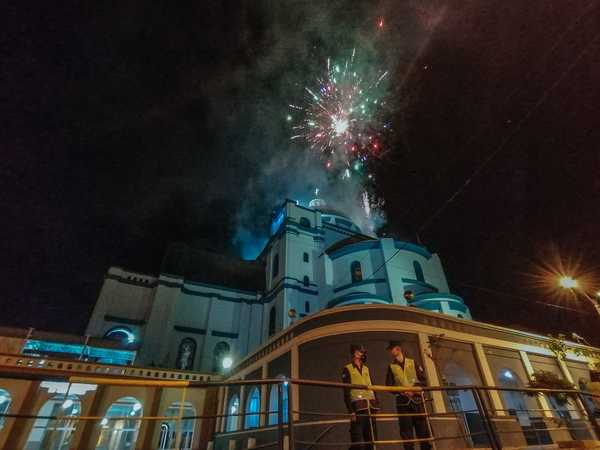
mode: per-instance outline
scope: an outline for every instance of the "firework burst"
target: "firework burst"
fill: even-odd
[[[359,67],[355,62],[355,49],[350,57],[342,64],[333,63],[328,59],[324,75],[317,78],[314,86],[306,87],[303,102],[290,105],[291,110],[286,119],[292,123],[293,135],[291,140],[304,140],[312,149],[320,152],[327,169],[340,171],[342,178],[349,178],[353,172],[362,173],[368,158],[379,157],[383,154],[382,143],[383,134],[389,131],[389,124],[384,121],[385,109],[385,82],[388,72]]]

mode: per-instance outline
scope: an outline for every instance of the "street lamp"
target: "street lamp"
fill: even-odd
[[[578,287],[578,281],[573,278],[569,276],[561,276],[559,280],[559,284],[562,288],[569,289],[574,289]]]
[[[584,289],[579,288],[579,284],[577,280],[570,276],[565,276],[559,277],[558,283],[561,288],[570,290],[576,295],[578,293],[582,294],[585,299],[591,303],[594,307],[600,317],[600,291],[596,293],[594,298],[588,293]]]

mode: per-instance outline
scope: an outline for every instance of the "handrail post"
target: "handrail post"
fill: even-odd
[[[284,450],[284,439],[283,416],[283,383],[279,382],[277,385],[278,407],[277,409],[278,421],[278,446],[279,450]]]
[[[288,390],[288,424],[288,443],[289,447],[288,450],[295,450],[294,431],[294,417],[293,396],[290,391],[292,391],[290,381],[286,379],[283,384],[284,388]]]
[[[594,411],[591,411],[586,401],[581,392],[578,391],[576,394],[584,408],[585,412],[588,417],[588,420],[591,424],[593,428],[596,435],[596,439],[600,439],[600,426],[594,416]]]
[[[472,388],[472,392],[483,423],[490,442],[491,448],[494,450],[500,450],[501,446],[499,442],[492,423],[485,405],[483,402],[481,395],[480,390],[476,388]]]

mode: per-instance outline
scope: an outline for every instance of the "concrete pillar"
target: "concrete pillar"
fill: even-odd
[[[585,409],[578,398],[569,400],[569,410],[571,414],[574,419],[582,419],[580,412],[585,410]],[[560,358],[557,358],[560,368],[566,380],[577,388],[578,388],[577,384],[573,378],[564,360]],[[577,405],[577,408],[573,407],[573,405]]]
[[[429,385],[433,387],[440,386],[440,383],[435,364],[432,358],[431,349],[429,342],[429,337],[426,333],[419,332],[418,335],[419,348],[421,353],[421,358],[423,362],[423,366]],[[441,391],[431,391],[431,395],[433,400],[433,411],[437,414],[445,413],[446,409],[443,394]]]
[[[136,447],[141,450],[154,448],[157,444],[154,434],[157,427],[161,427],[157,420],[142,420],[141,423]],[[152,389],[151,400],[147,402],[149,407],[147,413],[144,407],[144,416],[149,416],[153,417],[161,415],[160,408],[163,390],[160,386],[155,388],[145,388],[148,390]],[[177,431],[181,426],[177,423]]]
[[[537,398],[541,408],[544,410],[543,413],[544,417],[549,418],[553,418],[552,410],[547,398],[543,396],[538,395]],[[534,369],[530,361],[526,352],[524,351],[520,351],[521,358],[527,373],[530,381],[533,379]]]
[[[260,422],[260,427],[266,426],[268,422],[268,414],[269,406],[268,389],[269,385],[264,384],[260,386],[261,392],[260,391],[261,398],[261,411]],[[264,379],[268,378],[268,367],[266,364],[261,367],[261,378]]]
[[[195,433],[194,437],[193,448],[203,448],[207,447],[214,434],[219,429],[215,428],[216,419],[201,419],[199,424],[196,424],[196,430],[199,430],[199,433]],[[206,417],[213,416],[220,413],[218,406],[218,391],[214,388],[207,388],[203,390],[203,400],[204,408],[201,414]]]
[[[291,364],[290,377],[293,379],[299,379],[299,354],[297,345],[293,345],[291,348],[290,355]],[[299,410],[299,386],[294,383],[288,383],[288,395],[290,395],[292,400],[291,404],[292,404],[294,409]],[[299,420],[298,414],[294,413],[292,418],[295,420]]]
[[[224,409],[223,405],[225,401],[224,396],[225,398],[225,388],[221,387],[219,387],[217,397],[218,395],[218,401],[216,413],[218,415],[223,414],[223,409]],[[215,423],[215,432],[219,432],[221,428],[222,417],[217,417]]]
[[[246,386],[241,384],[239,394],[240,408],[238,412],[239,416],[238,417],[238,430],[243,430],[245,427],[245,422],[246,400],[246,394],[245,396]],[[243,376],[242,379],[244,378]]]
[[[224,399],[222,407],[223,409],[218,413],[224,416],[228,413],[228,407],[229,395],[228,397],[229,390],[229,386],[225,386],[224,391],[224,395],[223,397]],[[227,419],[227,417],[223,417],[222,416],[220,425],[218,429],[217,428],[217,432],[224,432],[226,427]]]
[[[482,343],[474,343],[476,360],[481,370],[484,384],[487,386],[495,387],[496,385],[494,377],[486,357]],[[503,406],[499,392],[495,390],[489,391],[488,390],[492,408],[493,408],[498,416],[505,416],[506,412],[503,410]]]
[[[89,420],[85,421],[82,421],[80,426],[83,426],[83,428],[77,449],[82,450],[87,450],[93,448],[95,448],[98,437],[99,429],[99,421],[95,420]],[[87,415],[99,417],[103,415],[104,411],[101,410],[103,399],[108,387],[107,385],[97,385],[97,387],[94,398],[92,402]]]

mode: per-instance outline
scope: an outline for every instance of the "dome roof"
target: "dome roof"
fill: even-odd
[[[325,200],[320,198],[316,198],[314,199],[313,199],[309,202],[309,206],[310,208],[319,209],[321,210],[327,206],[327,204]]]

